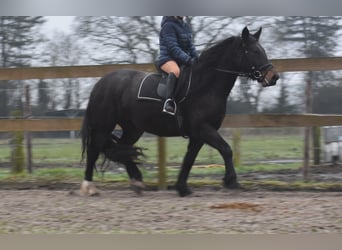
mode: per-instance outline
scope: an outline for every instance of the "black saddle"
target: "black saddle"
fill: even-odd
[[[147,101],[153,101],[164,102],[166,95],[166,86],[167,74],[162,72],[156,73],[147,73],[146,75],[139,84],[139,90],[137,96],[138,100]],[[181,69],[181,74],[177,82],[174,96],[175,100],[179,103],[185,100],[186,97],[189,92],[191,84],[191,80],[192,70],[187,70]]]
[[[142,80],[139,85],[139,89],[137,98],[140,100],[159,101],[163,101],[163,97],[162,93],[158,92],[158,86],[161,85],[161,87],[165,85],[166,85],[166,74],[160,73],[148,73]]]

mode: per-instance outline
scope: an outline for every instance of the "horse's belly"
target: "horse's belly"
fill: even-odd
[[[137,127],[145,132],[164,137],[178,136],[180,135],[180,131],[178,123],[175,117],[167,117],[170,116],[166,114],[162,114],[159,116],[151,117],[147,119],[142,119],[136,122],[135,125]]]

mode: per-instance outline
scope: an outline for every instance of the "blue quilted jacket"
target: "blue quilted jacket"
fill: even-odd
[[[158,68],[166,62],[170,60],[175,60],[179,66],[188,64],[191,58],[197,58],[198,56],[197,52],[194,46],[192,39],[192,33],[189,25],[184,21],[172,16],[164,16],[161,23],[161,28],[159,40],[160,46],[160,53],[158,58],[156,64]]]

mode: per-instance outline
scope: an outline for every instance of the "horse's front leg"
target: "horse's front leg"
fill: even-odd
[[[204,126],[202,131],[202,135],[205,142],[206,143],[214,148],[218,150],[224,161],[225,165],[225,175],[223,179],[223,183],[224,187],[232,189],[240,188],[240,186],[237,180],[237,176],[233,164],[233,154],[232,150],[230,146],[221,136],[218,132],[218,131],[213,128],[209,126]]]
[[[190,138],[189,141],[187,151],[182,164],[181,170],[179,174],[177,182],[175,187],[178,192],[179,196],[183,197],[191,194],[192,193],[187,184],[187,180],[191,169],[194,162],[197,156],[199,151],[203,145],[203,141],[195,139]]]

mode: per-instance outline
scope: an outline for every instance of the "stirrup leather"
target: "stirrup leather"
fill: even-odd
[[[172,99],[171,98],[167,99],[164,103],[163,108],[163,112],[166,113],[170,114],[171,115],[175,115],[177,110],[177,106],[175,101]],[[174,107],[174,112],[171,112],[166,109],[166,105],[170,102],[172,102],[171,106],[172,104]]]

